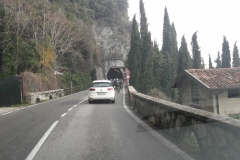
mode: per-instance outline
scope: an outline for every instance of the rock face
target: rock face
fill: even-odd
[[[97,78],[100,79],[105,78],[107,74],[109,67],[110,67],[116,63],[116,59],[121,59],[125,61],[130,48],[130,29],[125,29],[125,31],[121,28],[122,26],[117,27],[119,26],[112,27],[105,25],[97,23],[93,25],[93,30],[97,44],[99,45],[103,53],[104,53],[102,59],[102,66],[100,66],[97,70]]]

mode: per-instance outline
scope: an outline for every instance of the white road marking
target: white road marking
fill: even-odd
[[[70,111],[74,108],[73,107],[68,110],[69,111]]]
[[[79,104],[83,102],[89,98],[87,98],[83,100],[78,103]]]
[[[39,141],[33,149],[25,160],[32,160],[40,149],[43,144],[50,134],[55,127],[58,123],[60,121],[55,121],[57,122],[54,122],[51,126]]]
[[[6,115],[15,111],[9,111],[11,112],[7,112],[3,114],[0,115]]]
[[[166,139],[161,135],[150,127],[144,122],[132,113],[126,105],[125,102],[125,88],[123,88],[123,104],[125,109],[137,122],[147,130],[156,138],[165,144],[165,145],[171,149],[183,158],[183,159],[188,160],[195,160],[192,158],[181,150],[176,146],[172,143]]]
[[[60,116],[63,117],[67,114],[65,113]]]
[[[37,105],[46,103],[50,102],[64,98],[69,97],[69,96],[77,94],[83,92],[88,91],[86,90],[72,94],[70,94],[70,95],[57,98],[50,101],[43,102],[35,104],[28,106],[18,109],[11,111],[6,113],[0,114],[0,116],[6,115],[13,112],[20,110],[21,110],[32,107]],[[88,99],[86,99],[78,103],[79,104],[86,100]]]

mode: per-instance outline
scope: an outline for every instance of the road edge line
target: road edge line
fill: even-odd
[[[46,132],[43,136],[38,142],[30,153],[25,160],[32,160],[40,149],[43,144],[51,133],[54,128],[55,128],[59,121],[55,121],[51,126]]]

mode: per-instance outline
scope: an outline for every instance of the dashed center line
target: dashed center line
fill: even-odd
[[[79,104],[88,99],[89,98],[87,98],[83,100],[78,103]]]
[[[52,125],[43,136],[33,149],[26,159],[27,160],[32,160],[35,156],[45,141],[55,127],[58,123],[60,121],[55,121]]]
[[[65,113],[60,116],[63,117],[68,113]]]

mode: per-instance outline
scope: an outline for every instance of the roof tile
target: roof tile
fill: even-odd
[[[189,69],[185,71],[201,83],[206,87],[211,90],[218,89],[235,89],[240,88],[240,67],[236,67],[238,68],[226,68],[208,69]]]

